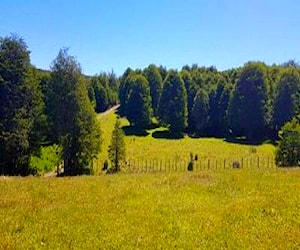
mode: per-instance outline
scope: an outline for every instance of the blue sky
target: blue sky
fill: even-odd
[[[291,59],[299,61],[300,53],[300,2],[296,0],[189,0],[85,0],[1,0],[0,29],[0,36],[4,36],[14,33],[21,35],[25,40],[31,52],[31,60],[34,65],[47,70],[61,47],[70,47],[69,53],[75,56],[82,66],[84,73],[92,75],[104,71],[109,71],[113,69],[119,75],[123,73],[127,67],[138,68],[143,68],[152,63],[180,69],[183,65],[196,63],[202,66],[215,66],[220,70],[241,66],[246,62],[252,60],[261,60],[269,64],[276,63],[281,63]]]

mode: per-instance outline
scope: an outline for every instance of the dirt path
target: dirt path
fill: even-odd
[[[106,115],[112,112],[113,112],[120,107],[119,103],[118,105],[116,105],[105,111],[106,112],[99,113],[99,117],[105,116]]]

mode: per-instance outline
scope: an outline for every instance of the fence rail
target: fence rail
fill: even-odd
[[[193,166],[193,171],[210,170],[216,170],[238,168],[275,168],[276,166],[274,156],[270,155],[261,155],[257,156],[253,156],[237,158],[214,158],[200,157],[196,160],[192,160]],[[153,159],[149,160],[145,159],[128,159],[125,164],[121,165],[121,171],[125,173],[143,173],[166,172],[183,172],[188,171],[188,166],[191,160],[161,159]],[[94,168],[101,172],[103,166],[103,162],[97,160],[94,164]]]

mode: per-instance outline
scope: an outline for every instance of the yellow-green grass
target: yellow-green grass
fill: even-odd
[[[287,170],[283,169],[255,169],[204,171],[190,173],[126,174],[100,176],[64,178],[41,178],[0,177],[0,249],[176,249],[300,249],[300,169]]]
[[[148,130],[148,135],[144,136],[128,135],[125,137],[127,157],[127,161],[135,164],[144,165],[146,160],[157,166],[162,161],[163,166],[170,164],[168,163],[178,162],[182,165],[189,161],[190,153],[197,154],[200,161],[207,165],[207,161],[210,160],[213,165],[217,160],[220,167],[224,165],[224,159],[227,159],[227,165],[231,161],[237,160],[241,162],[243,158],[245,166],[257,166],[257,158],[260,158],[260,166],[274,166],[274,153],[275,147],[270,144],[266,144],[254,146],[240,144],[227,142],[223,139],[209,138],[191,138],[187,136],[181,139],[176,139],[154,138],[153,134],[164,130],[164,128],[156,128],[158,129]],[[99,117],[99,118],[103,132],[103,140],[102,151],[99,155],[99,161],[94,164],[97,173],[101,167],[104,160],[108,159],[107,154],[107,150],[110,143],[112,130],[116,119],[116,113],[110,113]],[[125,119],[121,119],[122,124],[124,127],[129,125],[129,122]]]

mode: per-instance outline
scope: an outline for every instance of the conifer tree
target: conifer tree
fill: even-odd
[[[55,130],[57,141],[63,146],[64,172],[65,175],[74,175],[90,173],[91,160],[97,155],[100,150],[101,139],[100,138],[100,127],[95,115],[92,105],[88,97],[87,84],[82,76],[80,66],[73,57],[68,55],[67,50],[60,50],[60,51],[52,66],[51,79],[48,92],[48,99],[49,115],[53,126],[52,129]]]
[[[29,165],[30,154],[39,146],[42,139],[39,128],[41,124],[44,108],[41,91],[39,84],[36,70],[31,66],[30,61],[29,52],[26,44],[23,39],[17,36],[9,36],[11,37],[0,38],[0,165],[0,174],[17,175],[25,175],[32,174]]]
[[[182,135],[184,130],[187,125],[187,96],[183,81],[179,75],[176,71],[171,70],[166,77],[163,86],[162,94],[160,100],[158,114],[161,121],[164,125],[169,126],[171,133],[177,135]]]
[[[229,119],[230,125],[235,135],[242,136],[246,136],[248,140],[252,141],[255,140],[260,140],[264,135],[267,122],[267,117],[266,113],[267,109],[267,93],[266,74],[265,65],[261,63],[255,63],[251,62],[246,64],[243,68],[241,72],[230,102],[229,113]]]
[[[117,172],[120,171],[120,167],[122,163],[125,159],[126,155],[125,143],[124,138],[124,134],[121,128],[120,120],[118,118],[115,124],[113,132],[112,133],[111,145],[109,146],[108,153],[109,158],[112,164],[112,168],[111,168],[113,172]]]
[[[151,122],[152,113],[153,113],[152,109],[150,92],[149,85],[147,79],[143,75],[139,74],[131,74],[127,80],[130,86],[128,92],[128,98],[126,106],[125,114],[129,121],[131,125],[135,126],[139,128],[146,128]]]

